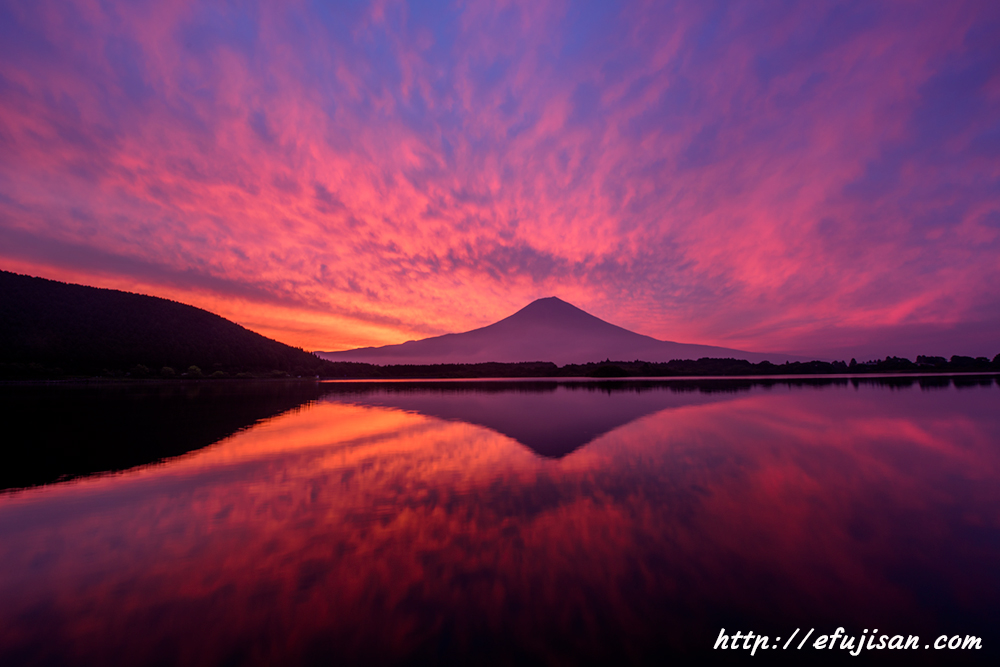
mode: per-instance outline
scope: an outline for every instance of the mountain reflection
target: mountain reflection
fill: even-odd
[[[747,384],[734,388],[631,391],[626,387],[552,388],[515,394],[543,405],[536,413],[515,400],[525,420],[549,406],[585,414],[599,398],[667,401],[659,412],[632,411],[624,423],[562,459],[541,458],[492,427],[471,424],[475,402],[445,420],[427,414],[441,404],[406,402],[428,393],[369,388],[324,390],[323,399],[256,424],[198,452],[125,474],[21,491],[0,497],[0,664],[234,664],[509,663],[520,664],[651,663],[671,654],[712,658],[711,643],[722,626],[779,635],[801,626],[907,633],[971,633],[995,640],[1000,551],[1000,470],[998,392],[993,384],[925,391],[917,384],[845,383],[823,385]],[[442,394],[452,398],[507,398],[473,388]]]
[[[558,459],[631,422],[660,411],[727,401],[757,389],[847,387],[936,390],[990,387],[998,378],[987,376],[896,377],[745,379],[741,378],[638,380],[327,382],[296,381],[33,385],[0,385],[0,419],[11,434],[0,470],[0,490],[32,486],[154,464],[207,447],[257,423],[319,400],[329,402],[386,408],[485,427],[514,440],[544,458]]]
[[[484,426],[515,440],[543,457],[560,458],[591,442],[600,436],[641,417],[668,409],[714,402],[731,399],[731,392],[699,391],[669,383],[585,382],[581,383],[525,382],[463,382],[459,383],[332,384],[323,400],[397,409],[443,419]],[[749,391],[748,383],[739,389]]]
[[[93,474],[123,470],[160,461],[208,446],[264,419],[270,418],[318,398],[323,391],[318,383],[274,382],[245,382],[16,385],[0,386],[0,421],[10,433],[0,466],[0,489],[31,486]]]
[[[665,410],[724,401],[755,388],[790,387],[873,386],[903,389],[916,385],[925,388],[951,387],[952,378],[885,377],[881,378],[852,378],[742,379],[738,378],[651,380],[577,381],[493,381],[327,383],[323,400],[397,409],[452,421],[459,421],[484,426],[513,439],[543,457],[557,459],[575,451],[603,435],[644,416]],[[995,380],[990,376],[954,378],[955,387],[990,386]]]

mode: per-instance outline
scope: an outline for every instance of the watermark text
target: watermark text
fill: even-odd
[[[932,641],[921,642],[920,636],[882,633],[876,628],[871,631],[865,628],[860,635],[849,635],[843,626],[828,634],[816,634],[816,628],[811,628],[804,632],[802,628],[797,628],[785,638],[760,634],[750,631],[727,631],[724,627],[720,631],[713,648],[719,650],[746,650],[755,656],[759,651],[774,650],[840,650],[857,657],[862,651],[881,650],[982,650],[982,638],[970,635],[939,635]]]

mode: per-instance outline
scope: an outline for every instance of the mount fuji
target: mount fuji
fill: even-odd
[[[332,361],[350,361],[384,365],[407,364],[466,364],[492,362],[511,363],[545,361],[560,365],[595,362],[604,360],[666,362],[676,359],[723,358],[745,359],[754,363],[766,360],[778,364],[788,361],[801,361],[805,358],[779,353],[758,353],[720,347],[664,341],[630,331],[602,320],[556,297],[549,297],[536,300],[512,315],[493,324],[463,333],[448,334],[400,344],[332,352],[315,352],[318,357]]]

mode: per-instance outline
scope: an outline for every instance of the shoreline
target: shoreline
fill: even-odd
[[[443,376],[411,377],[316,377],[256,378],[112,378],[94,377],[18,380],[0,380],[0,387],[37,386],[164,386],[246,384],[301,384],[418,383],[423,382],[446,383],[467,383],[471,382],[510,383],[539,382],[566,383],[664,382],[679,381],[748,380],[756,381],[773,380],[828,380],[975,377],[1000,377],[1000,371],[985,370],[964,372],[956,371],[933,371],[878,373],[817,374],[691,375],[598,377],[588,376],[518,376],[514,377],[488,376],[449,377]]]
[[[533,382],[538,381],[603,383],[629,381],[653,381],[657,382],[670,381],[709,380],[773,380],[838,379],[888,378],[949,377],[991,377],[1000,376],[1000,371],[982,371],[980,372],[933,372],[845,374],[785,374],[763,375],[706,375],[688,376],[684,375],[664,376],[632,376],[610,377],[572,376],[502,377],[460,377],[420,378],[416,377],[394,378],[322,378],[317,381],[323,384],[344,383],[391,383],[414,382],[474,382],[478,381],[497,382]]]

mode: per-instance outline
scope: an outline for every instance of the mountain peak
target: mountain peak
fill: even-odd
[[[559,324],[571,327],[598,323],[608,326],[613,326],[577,307],[555,296],[537,299],[510,316],[497,323],[498,324],[505,322],[523,324],[530,322],[553,325]]]
[[[548,309],[568,306],[574,309],[579,310],[578,308],[567,302],[555,296],[536,299],[520,310],[537,309]]]
[[[702,345],[693,345],[662,341],[633,332],[603,320],[555,296],[535,300],[513,314],[497,322],[474,330],[377,348],[317,353],[321,358],[337,361],[356,361],[379,364],[421,364],[549,361],[561,365],[569,363],[585,363],[605,359],[665,362],[675,359],[697,359],[702,357],[737,358],[759,361],[766,355]]]

